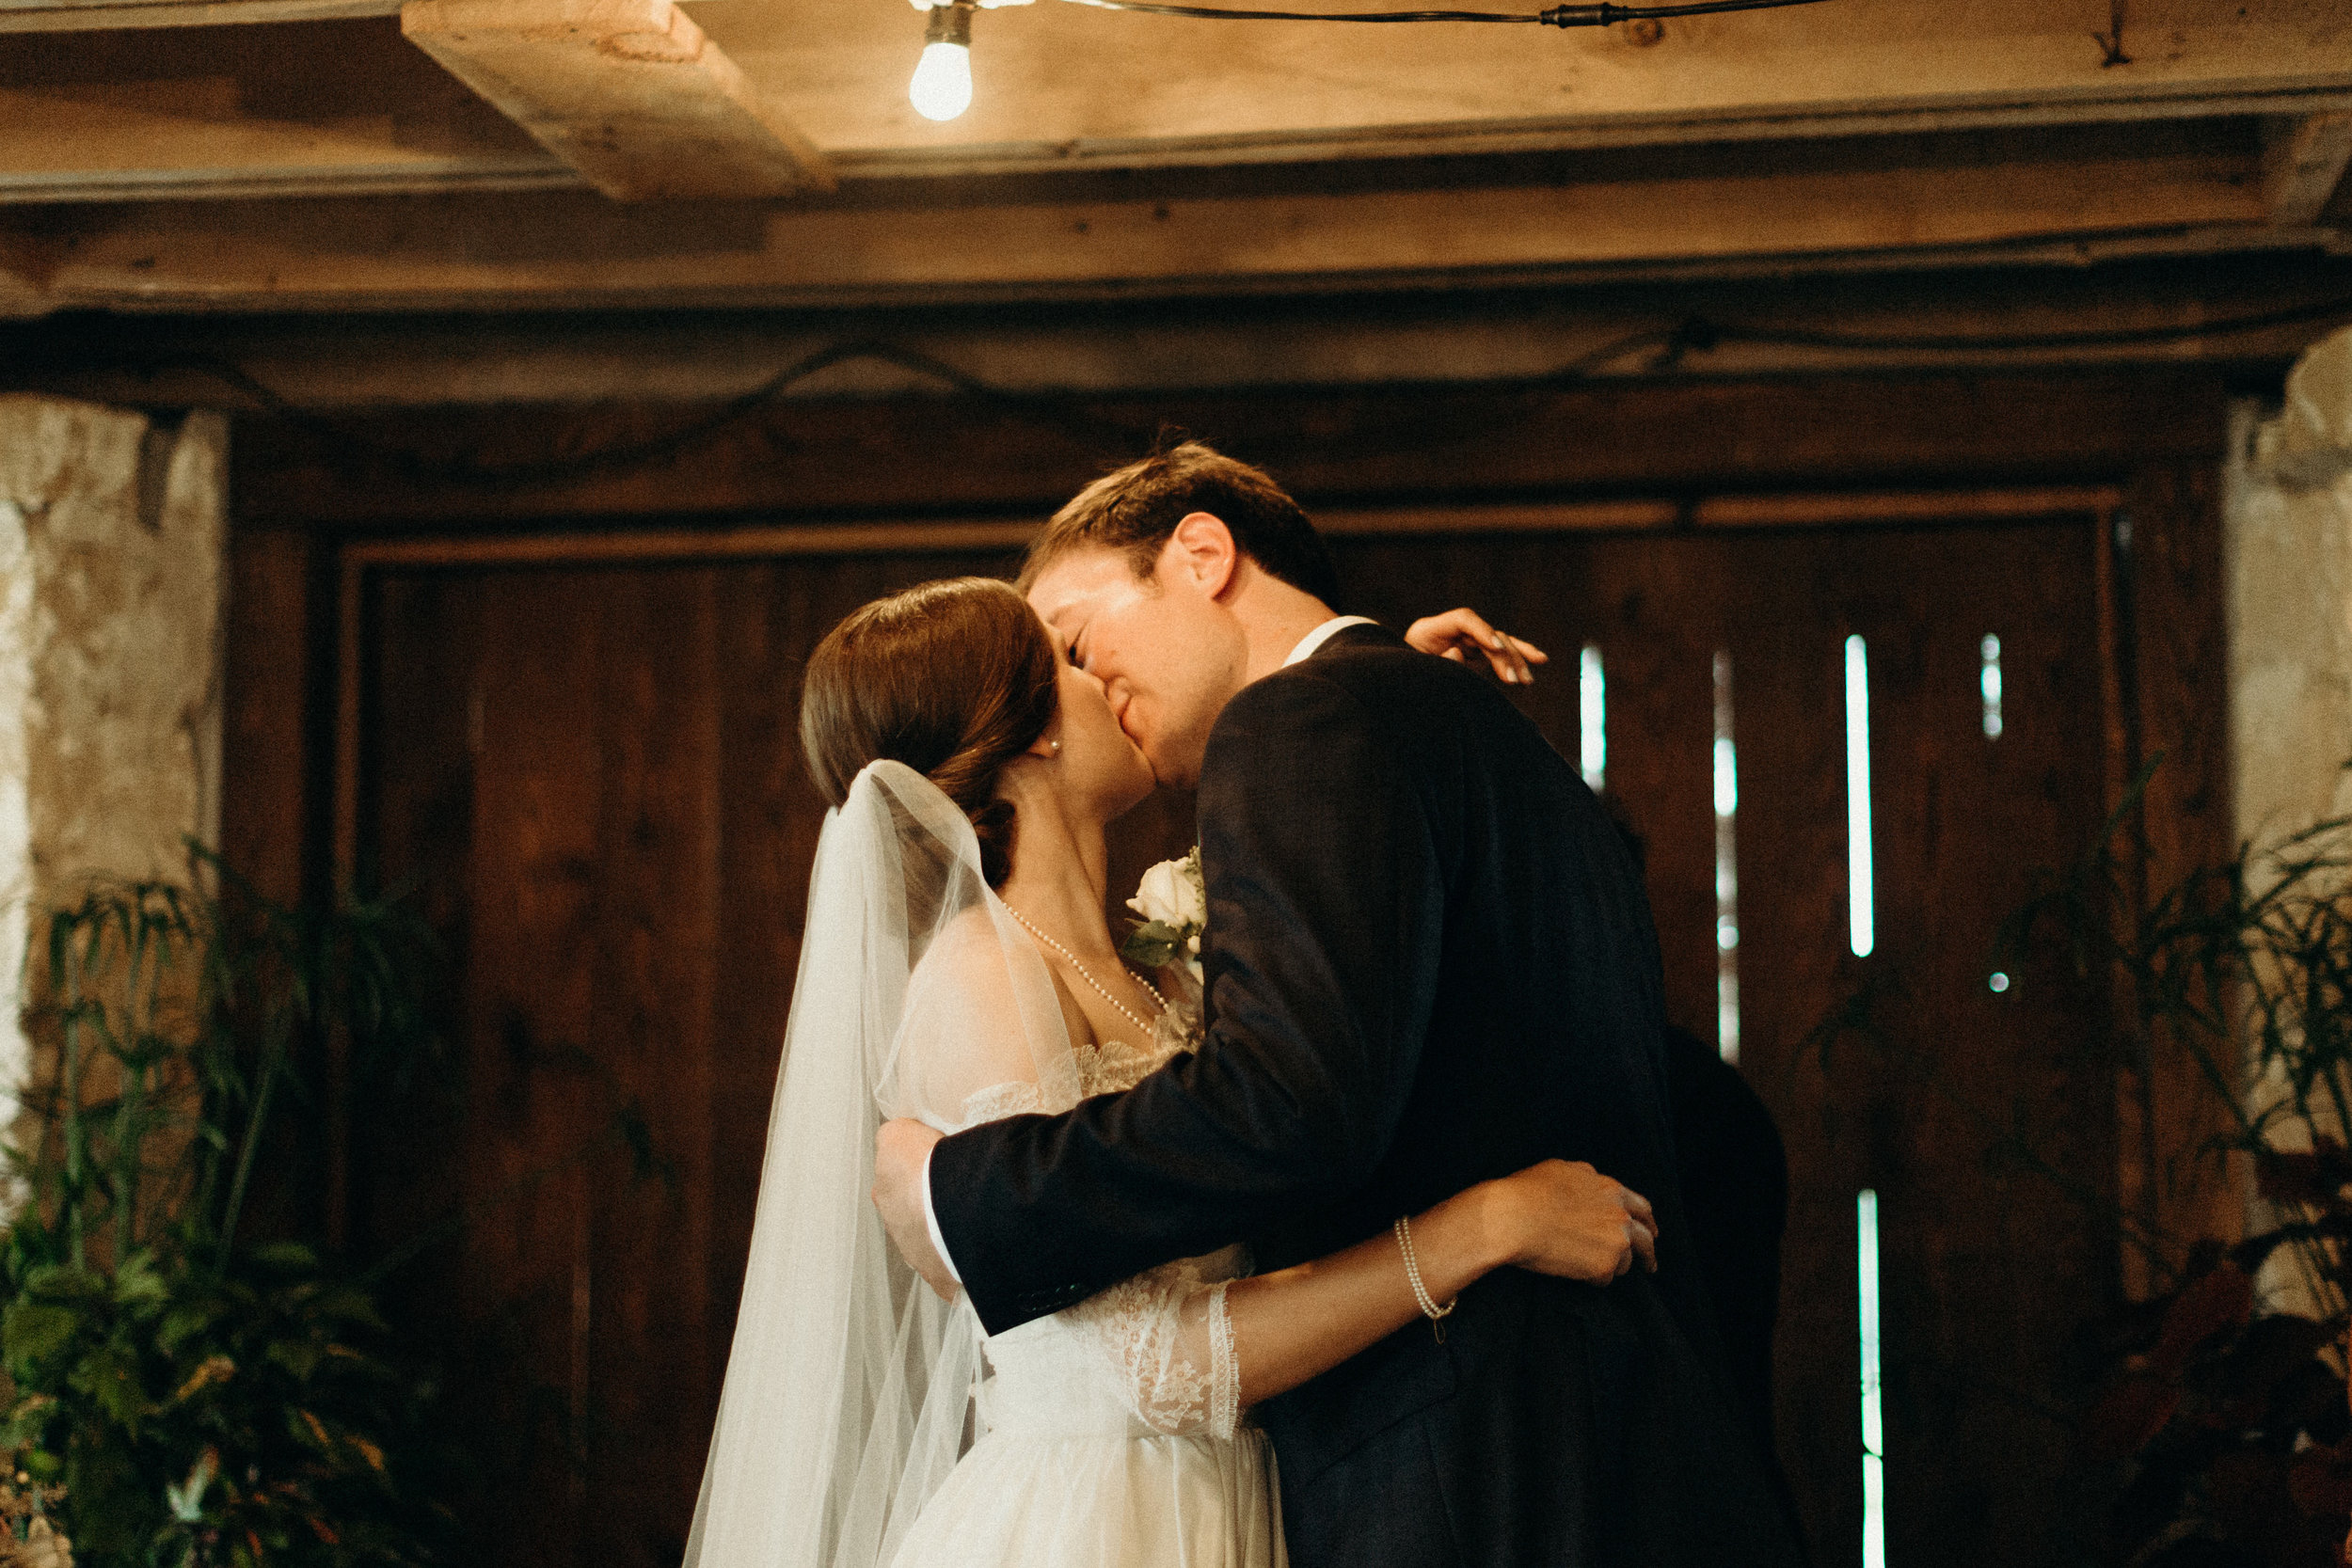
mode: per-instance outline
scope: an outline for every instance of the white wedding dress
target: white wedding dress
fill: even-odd
[[[1046,960],[985,881],[971,823],[932,784],[903,765],[879,761],[862,771],[820,836],[741,1302],[721,1403],[683,1568],[1284,1568],[1269,1445],[1237,1409],[1238,1371],[1223,1287],[1245,1267],[1239,1248],[1152,1270],[1064,1311],[988,1338],[968,1303],[943,1304],[891,1250],[869,1198],[877,1126],[885,1117],[914,1117],[944,1132],[1025,1112],[1058,1113],[1090,1095],[1127,1088],[1195,1041],[1188,1007],[1163,1016],[1149,1045],[1073,1043]]]
[[[1245,1254],[1237,1246],[1206,1258],[1180,1260],[1123,1282],[1073,1307],[985,1339],[976,1415],[980,1435],[912,1526],[891,1568],[1281,1568],[1284,1559],[1270,1450],[1263,1433],[1239,1419],[1236,1366],[1223,1285],[1244,1272]],[[1164,1020],[1157,1044],[1144,1050],[1115,1041],[1078,1053],[1082,1095],[1125,1090],[1189,1044],[1181,1011]],[[977,1095],[972,1122],[1051,1108],[1033,1085],[1022,1084]],[[977,1334],[978,1323],[966,1304],[958,1314]]]

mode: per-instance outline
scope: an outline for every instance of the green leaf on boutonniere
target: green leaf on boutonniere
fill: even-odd
[[[1139,926],[1122,942],[1119,955],[1128,962],[1148,970],[1158,970],[1178,961],[1185,940],[1181,933],[1162,921],[1150,921]]]

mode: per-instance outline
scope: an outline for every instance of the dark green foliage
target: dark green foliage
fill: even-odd
[[[1154,973],[1182,961],[1186,955],[1186,935],[1166,923],[1154,920],[1139,924],[1123,941],[1119,950],[1121,958],[1146,972]]]
[[[2123,1492],[2114,1519],[2117,1553],[2149,1564],[2214,1560],[2285,1565],[2334,1564],[2352,1508],[2352,1453],[2342,1357],[2352,1269],[2343,1243],[2352,1233],[2352,1165],[2340,1140],[2352,1122],[2352,819],[2331,819],[2135,898],[2122,814],[2106,840],[2015,921],[2004,940],[2012,948],[2057,938],[2081,974],[2118,975],[2129,1001],[2118,1032],[2122,1065],[2143,1085],[2159,1052],[2177,1053],[2205,1086],[2220,1131],[2194,1150],[2148,1150],[2152,1169],[2181,1157],[2217,1175],[2233,1162],[2254,1173],[2266,1221],[2236,1244],[2167,1235],[2153,1206],[2122,1218],[2171,1277],[2169,1288],[2099,1326],[2112,1376],[2085,1420],[2092,1451],[2118,1464]]]
[[[448,1517],[435,1500],[432,1383],[399,1356],[367,1278],[295,1241],[256,1244],[243,1231],[259,1171],[290,1187],[318,1180],[288,1112],[313,1128],[342,1113],[352,1096],[397,1093],[432,1056],[436,1037],[424,1000],[438,957],[424,927],[393,902],[348,902],[329,914],[290,910],[266,902],[215,864],[199,865],[227,896],[160,883],[107,885],[35,921],[25,1020],[43,1066],[26,1098],[33,1145],[9,1150],[25,1200],[0,1250],[0,1353],[12,1386],[6,1439],[25,1472],[66,1488],[54,1512],[83,1565],[418,1564],[447,1556]]]

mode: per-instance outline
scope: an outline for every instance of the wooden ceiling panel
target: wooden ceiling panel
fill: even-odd
[[[83,33],[198,26],[246,25],[397,15],[400,0],[0,0],[0,33]]]
[[[401,39],[396,20],[0,38],[0,201],[231,196],[575,182],[577,179],[510,122]]]
[[[1341,192],[1200,181],[1196,193],[1136,198],[1097,178],[1068,189],[936,190],[927,204],[877,203],[853,193],[803,204],[699,203],[629,210],[583,193],[333,203],[57,209],[43,226],[56,263],[40,284],[51,308],[104,303],[236,309],[738,303],[1312,286],[1385,277],[1421,279],[1899,255],[1931,257],[2025,244],[2153,236],[2160,243],[2266,224],[2251,124],[2230,122],[2021,143],[2015,134],[1829,144],[1811,166],[1790,166],[1775,146],[1565,155],[1560,178],[1476,187],[1449,177]]]
[[[72,306],[224,309],[724,305],[1443,284],[1510,277],[1660,275],[2343,246],[2341,177],[2352,108],[2352,8],[2338,0],[2132,0],[2119,48],[2098,43],[2109,0],[1866,0],[1601,29],[1216,23],[1104,12],[1046,0],[974,19],[975,106],[946,126],[920,119],[905,97],[922,23],[905,0],[707,0],[682,14],[667,0],[416,0],[453,76],[403,39],[394,18],[162,28],[117,24],[389,0],[0,0],[0,311],[22,316]],[[696,198],[644,214],[615,211],[608,195]]]
[[[1199,140],[1230,156],[1249,143],[1327,139],[1343,131],[1593,133],[1675,137],[1683,122],[1739,122],[1825,120],[1824,129],[1889,113],[2099,117],[2161,99],[2177,114],[2214,98],[2352,91],[2352,10],[2334,0],[2255,0],[2224,8],[2196,0],[2135,0],[2127,14],[2127,65],[2109,67],[2092,36],[2106,24],[2106,0],[1846,0],[1793,9],[1575,30],[1461,24],[1392,27],[1216,22],[1106,12],[1048,1],[974,18],[974,107],[958,120],[934,126],[913,112],[904,90],[921,42],[921,18],[900,0],[713,0],[693,8],[706,29],[830,151],[1060,149],[1060,156],[1120,156],[1121,144]]]

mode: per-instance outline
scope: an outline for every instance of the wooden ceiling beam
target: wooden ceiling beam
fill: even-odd
[[[367,23],[305,23],[262,29],[187,28],[0,38],[0,203],[270,197],[560,185],[578,189],[580,177],[401,38],[395,18]]]
[[[2282,228],[2306,228],[2317,222],[2352,163],[2352,112],[2314,114],[2287,123],[2276,131],[2265,153],[2264,196],[2273,225]]]
[[[396,16],[401,0],[76,0],[64,5],[43,0],[0,0],[0,34],[103,32],[117,30],[256,24]]]
[[[38,221],[64,256],[45,288],[52,306],[266,309],[840,303],[887,298],[961,299],[1367,285],[1484,277],[1665,273],[1695,266],[1908,264],[2047,247],[2074,261],[2093,259],[2101,243],[2224,249],[2293,240],[2271,229],[2252,173],[2253,149],[2178,136],[2102,139],[2026,162],[1990,157],[1966,137],[1927,165],[1921,146],[1847,148],[1844,157],[1793,169],[1768,146],[1653,166],[1595,166],[1580,181],[1480,188],[1440,184],[1354,193],[1168,194],[1157,199],[966,191],[925,206],[827,202],[774,209],[722,202],[652,210],[614,207],[582,192],[294,204],[49,208]]]
[[[2004,452],[2005,483],[2077,484],[2105,480],[2151,458],[2217,463],[2226,434],[2226,380],[2211,370],[2142,366],[2125,372],[1614,385],[1279,389],[1052,400],[1022,406],[922,397],[759,406],[695,441],[627,465],[487,483],[463,478],[462,467],[519,468],[557,456],[653,446],[694,420],[693,411],[618,401],[507,409],[493,420],[469,408],[386,409],[316,425],[262,416],[241,420],[231,446],[233,511],[242,527],[486,531],[503,523],[666,521],[693,515],[809,523],[880,519],[901,508],[971,517],[1039,519],[1104,467],[1149,449],[1155,432],[1176,424],[1273,468],[1319,518],[1365,495],[1418,488],[1437,458],[1485,491],[1448,500],[1518,502],[1541,495],[1638,496],[1657,485],[1725,483],[1746,489],[1917,489],[1936,486],[1987,450]],[[337,433],[365,431],[368,446]]]
[[[409,0],[401,12],[403,34],[609,197],[624,200],[691,198],[760,198],[831,188],[834,180],[818,150],[672,0]]]
[[[772,121],[776,103],[843,181],[918,181],[1100,169],[1302,166],[1432,157],[1534,156],[1633,147],[1812,141],[2135,122],[2159,125],[2352,113],[2352,66],[2332,2],[2253,0],[2222,16],[2194,0],[2134,0],[2134,24],[2170,42],[2125,70],[2100,70],[2095,46],[2041,0],[1887,0],[1672,24],[1646,48],[1617,29],[1511,42],[1499,28],[1225,27],[1046,5],[990,13],[976,42],[980,91],[970,113],[948,126],[921,120],[905,100],[921,19],[878,0],[806,0],[750,6],[724,1],[691,10],[708,49],[739,68],[753,117]],[[388,10],[397,0],[0,0],[0,203],[449,191],[586,182],[403,40],[396,15],[300,23],[287,17]],[[630,101],[613,81],[646,74],[605,55],[590,63],[616,73],[580,112],[580,143],[593,150]],[[156,97],[209,93],[186,112],[158,111]],[[513,84],[545,98],[556,90],[526,75]],[[630,131],[621,150],[667,138]]]

